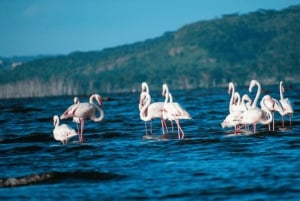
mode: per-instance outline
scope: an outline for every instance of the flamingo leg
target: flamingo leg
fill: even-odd
[[[148,133],[147,128],[147,122],[145,120],[145,127],[146,137]]]
[[[82,142],[83,142],[83,137],[84,123],[84,119],[81,119],[81,129],[79,137],[79,141]]]
[[[162,130],[163,134],[165,134],[164,130],[166,129],[167,134],[168,133],[168,129],[166,123],[163,119],[164,118],[161,118]]]
[[[77,132],[79,135],[80,132],[78,123],[76,123],[77,128]]]
[[[184,135],[184,133],[180,125],[179,120],[175,120],[176,123],[178,128],[178,139],[183,139]]]
[[[273,131],[275,131],[275,122],[274,117],[275,115],[273,111],[272,115],[273,121]]]
[[[282,116],[282,126],[284,129],[284,116]]]
[[[151,136],[153,133],[152,120],[150,120],[150,128],[151,130],[150,131]]]

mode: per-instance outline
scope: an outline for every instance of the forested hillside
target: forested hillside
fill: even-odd
[[[148,81],[153,90],[160,90],[162,83],[167,82],[172,89],[189,89],[201,87],[212,87],[225,86],[230,81],[236,82],[240,85],[249,83],[249,79],[258,79],[264,84],[277,84],[280,79],[292,83],[300,83],[300,6],[294,6],[280,11],[270,10],[261,10],[243,15],[235,14],[225,15],[221,18],[205,21],[201,21],[186,25],[174,32],[166,32],[162,36],[133,44],[91,52],[74,52],[68,55],[55,56],[38,59],[24,63],[13,68],[2,68],[0,72],[0,98],[67,95],[88,94],[95,92],[117,92],[139,90],[141,81]]]

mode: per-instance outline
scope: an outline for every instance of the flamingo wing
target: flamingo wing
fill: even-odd
[[[61,141],[66,141],[71,138],[77,135],[76,131],[69,126],[65,124],[64,124],[57,126],[53,131],[54,137],[56,140]]]

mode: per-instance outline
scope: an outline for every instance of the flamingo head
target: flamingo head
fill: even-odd
[[[227,91],[230,96],[232,89],[230,88],[229,87]]]
[[[80,103],[80,102],[78,97],[74,97],[73,102],[74,100],[74,104],[76,104]]]
[[[139,104],[140,106],[144,106],[148,100],[146,99],[148,98],[147,95],[149,93],[145,92],[142,92],[140,96],[140,100]]]
[[[59,116],[55,115],[53,117],[53,126],[56,127],[58,123],[59,118],[57,117]]]
[[[228,85],[228,94],[231,94],[234,88],[234,86],[233,82],[230,82]]]
[[[102,107],[102,100],[101,96],[97,94],[96,97],[95,97],[97,102],[100,107]]]
[[[148,92],[148,84],[146,82],[142,82],[141,87],[141,91],[144,92]]]
[[[167,84],[163,84],[162,87],[162,96],[167,96],[165,95],[170,92],[169,91]]]
[[[252,88],[256,85],[256,80],[251,80],[249,87],[249,92],[251,93],[252,92]]]

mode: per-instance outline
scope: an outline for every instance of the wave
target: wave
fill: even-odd
[[[38,142],[49,142],[53,141],[53,134],[43,133],[32,133],[28,135],[19,136],[12,134],[11,134],[6,138],[4,138],[0,139],[0,142],[3,143],[18,143],[23,142],[21,143]]]
[[[84,180],[93,181],[104,181],[120,179],[124,177],[124,176],[117,174],[112,173],[100,172],[91,171],[87,172],[76,171],[74,172],[48,172],[44,173],[34,174],[18,177],[14,177],[4,178],[0,179],[0,187],[14,187],[46,183],[57,183],[67,181],[80,181]]]

